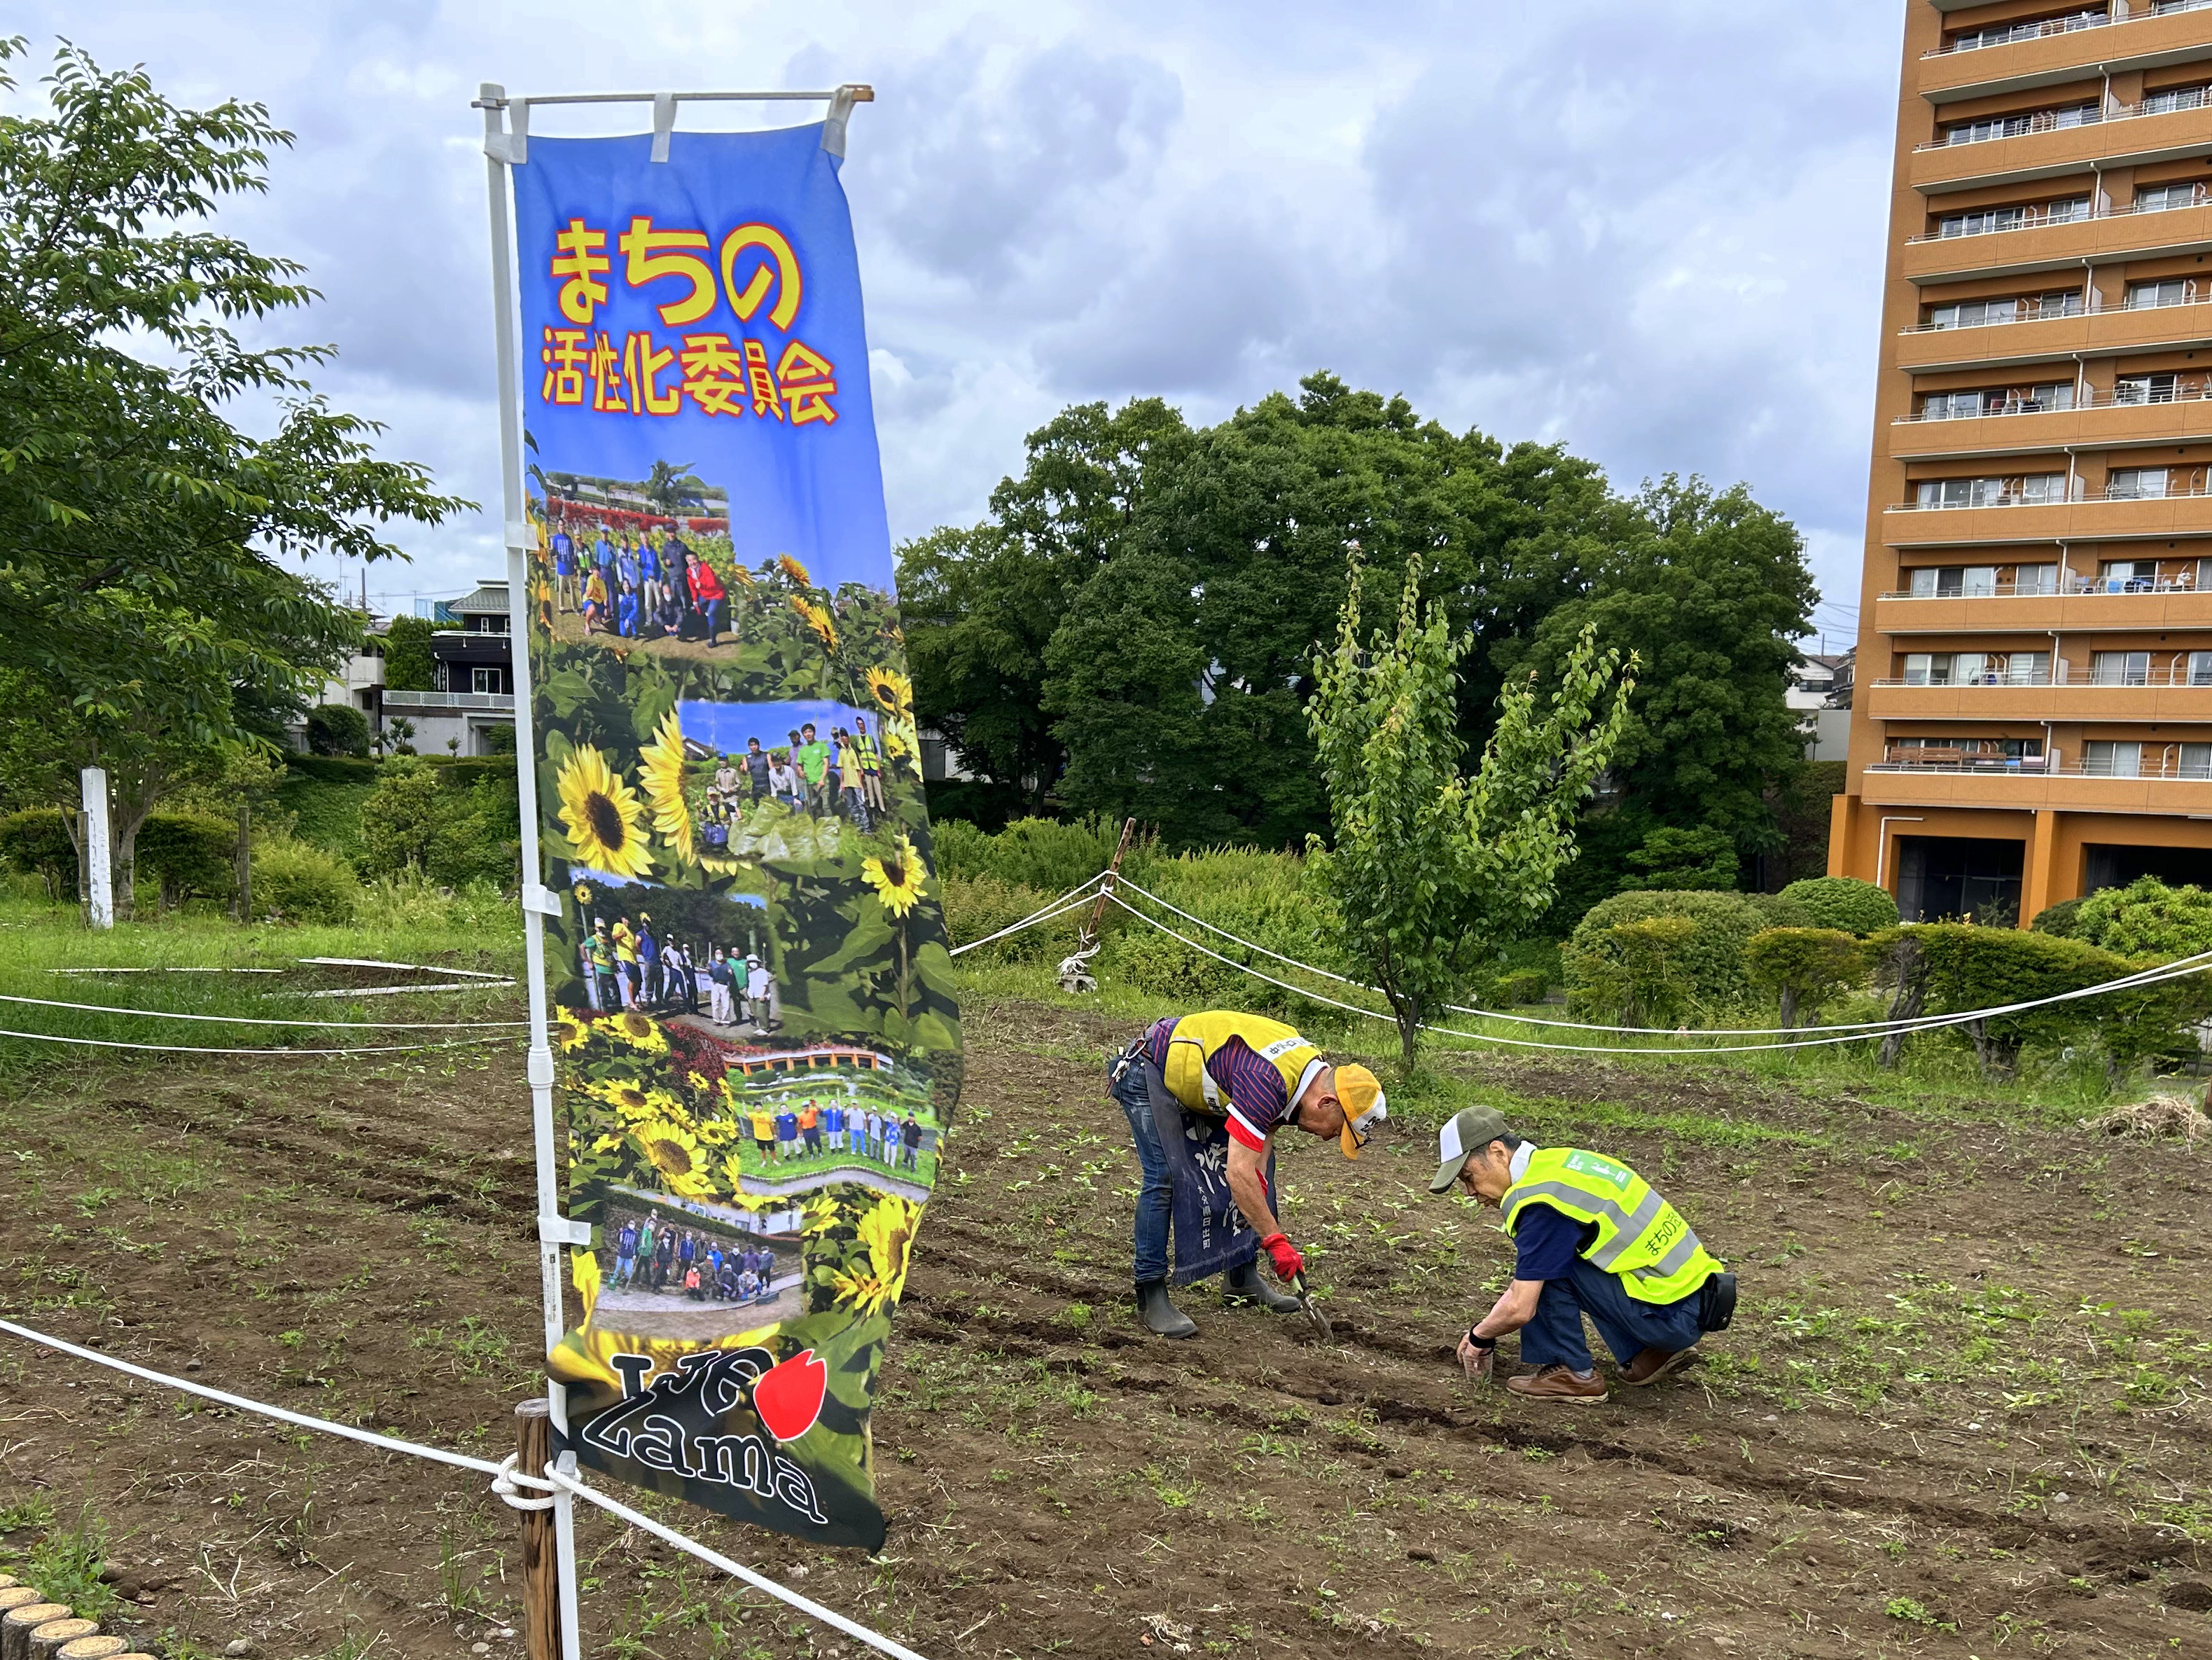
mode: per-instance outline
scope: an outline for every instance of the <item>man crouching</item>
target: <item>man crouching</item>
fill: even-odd
[[[1730,1324],[1735,1300],[1735,1278],[1706,1251],[1680,1213],[1633,1171],[1616,1160],[1580,1149],[1540,1149],[1510,1131],[1496,1109],[1463,1110],[1443,1128],[1431,1193],[1443,1194],[1456,1184],[1485,1204],[1499,1207],[1517,1254],[1512,1280],[1488,1313],[1462,1340],[1458,1354],[1472,1377],[1491,1376],[1498,1337],[1519,1329],[1521,1358],[1536,1369],[1508,1379],[1509,1391],[1534,1401],[1595,1404],[1607,1400],[1607,1386],[1596,1372],[1582,1320],[1586,1312],[1619,1363],[1623,1383],[1645,1386],[1692,1363],[1698,1338]]]

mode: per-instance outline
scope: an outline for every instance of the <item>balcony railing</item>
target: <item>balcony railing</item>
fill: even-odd
[[[1923,599],[1956,599],[1972,598],[2053,598],[2063,595],[2113,594],[2169,594],[2199,591],[2195,577],[2186,575],[2174,577],[2135,578],[2071,576],[2062,585],[2002,581],[1930,593],[1905,590],[1884,592],[1876,596],[1882,600]]]
[[[2008,138],[2167,114],[2188,112],[2212,106],[2212,93],[2202,88],[2190,88],[2188,97],[2151,98],[2136,104],[2110,103],[2100,109],[2094,106],[2038,111],[2026,119],[2018,130],[1947,137],[1915,145],[1915,153],[1965,148]]]
[[[1912,424],[2085,410],[2212,401],[2212,378],[2199,387],[2135,392],[2124,388],[2078,392],[2069,402],[2026,398],[2008,398],[2000,404],[1977,410],[1960,410],[1948,407],[1894,417],[1893,424]]]
[[[2146,21],[2166,15],[2200,9],[2212,3],[2212,0],[2154,0],[2154,3],[2142,11],[2116,20],[2107,13],[2081,14],[2019,25],[2001,33],[1984,31],[1923,53],[1923,58],[1947,57],[1966,52],[1992,49],[2031,40]]]
[[[381,696],[384,708],[416,707],[512,712],[515,704],[513,694],[421,690],[393,690],[387,689]]]
[[[2019,25],[2002,32],[1983,30],[1923,53],[1923,58],[1946,57],[1966,52],[1990,49],[2022,41],[2111,26],[2114,21],[2108,13],[2081,14]],[[2195,0],[2195,3],[2212,3],[2212,0]],[[2186,9],[2178,5],[2173,9]]]
[[[1885,678],[1870,682],[1879,687],[1909,687],[1948,689],[2083,687],[2126,689],[2191,687],[2212,690],[2212,670],[2193,670],[2186,664],[2129,675],[2125,671],[2095,672],[2087,665],[2068,664],[2055,677],[2048,672],[2034,676],[2016,676],[2000,671],[1939,680],[1929,678]]]
[[[2133,210],[2100,209],[2087,204],[2077,208],[2070,205],[2057,210],[2047,209],[2021,209],[2013,216],[2000,222],[1957,229],[1925,232],[1906,239],[1912,245],[1948,240],[1955,240],[2045,228],[2051,225],[2089,222],[2095,220],[2118,216]]]
[[[2037,505],[2046,506],[2097,501],[2148,501],[2203,497],[2212,494],[2212,486],[2202,482],[2186,486],[2170,486],[2155,493],[2137,486],[2106,486],[2094,489],[2078,488],[2071,496],[2032,496],[2024,492],[2002,492],[1964,502],[1914,501],[1893,505],[1888,511],[1943,511]]]
[[[2118,772],[2107,765],[2044,765],[2032,757],[2017,760],[1923,762],[1888,760],[1869,765],[1866,771],[1887,774],[1939,774],[1988,776],[2128,778],[2212,782],[2212,765],[2187,767],[2176,763],[2143,763],[2136,772]]]

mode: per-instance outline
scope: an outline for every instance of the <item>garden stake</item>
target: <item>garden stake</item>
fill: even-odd
[[[554,1512],[550,1509],[522,1511],[523,1627],[528,1660],[561,1660],[559,1574]],[[515,1408],[519,1474],[544,1480],[551,1450],[552,1433],[548,1400],[539,1397],[524,1401]]]

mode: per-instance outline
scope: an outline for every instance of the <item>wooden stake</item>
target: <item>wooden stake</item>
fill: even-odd
[[[238,841],[235,856],[237,891],[237,913],[239,921],[250,923],[252,920],[251,866],[251,801],[241,800],[239,808]]]
[[[522,1511],[523,1633],[528,1660],[562,1660],[560,1632],[560,1593],[554,1512],[550,1509]],[[538,1397],[520,1403],[515,1409],[519,1473],[543,1479],[553,1448],[549,1402]]]
[[[1137,828],[1137,821],[1133,816],[1125,821],[1118,844],[1101,886],[1096,905],[1082,931],[1079,944],[1081,948],[1094,946],[1122,862]]]

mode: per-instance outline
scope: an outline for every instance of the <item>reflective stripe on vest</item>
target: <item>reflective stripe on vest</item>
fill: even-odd
[[[1708,1254],[1680,1214],[1632,1170],[1603,1156],[1575,1149],[1542,1149],[1534,1152],[1522,1177],[1501,1198],[1506,1232],[1514,1233],[1522,1210],[1530,1201],[1545,1203],[1580,1222],[1595,1225],[1596,1235],[1582,1254],[1592,1266],[1620,1276],[1625,1291],[1639,1301],[1669,1304],[1695,1292],[1723,1264]]]
[[[1164,1083],[1182,1107],[1224,1116],[1229,1104],[1205,1064],[1232,1037],[1240,1039],[1281,1074],[1287,1100],[1295,1103],[1309,1067],[1319,1059],[1319,1050],[1288,1025],[1255,1015],[1219,1010],[1183,1017],[1174,1027],[1162,1072]]]

